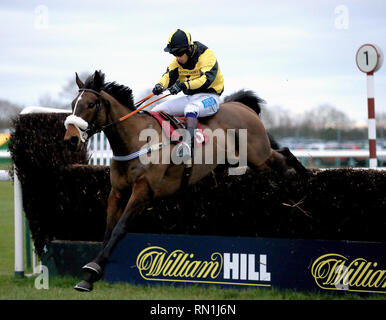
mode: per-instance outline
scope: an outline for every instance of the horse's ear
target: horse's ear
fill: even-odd
[[[94,76],[93,82],[94,90],[98,91],[98,93],[101,89],[104,82],[104,75],[101,76],[101,72],[95,71]]]
[[[79,88],[82,88],[84,85],[82,81],[80,79],[77,73],[78,72],[75,72],[76,76],[76,82]]]

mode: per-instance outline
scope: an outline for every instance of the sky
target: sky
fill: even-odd
[[[294,115],[299,114],[323,104],[329,104],[346,113],[352,121],[367,121],[367,104],[366,75],[357,68],[355,60],[356,53],[360,46],[367,43],[376,44],[386,52],[386,0],[354,0],[350,1],[338,0],[311,1],[301,0],[258,1],[234,0],[211,1],[205,0],[186,1],[176,0],[109,1],[101,0],[34,1],[0,0],[0,98],[26,106],[38,105],[40,96],[48,95],[57,100],[62,88],[75,77],[75,72],[102,70],[106,75],[106,80],[119,82],[133,89],[136,101],[141,99],[144,91],[153,88],[173,58],[163,50],[171,33],[179,28],[190,32],[192,39],[203,43],[214,51],[225,80],[224,96],[240,89],[251,89],[267,101],[267,107],[279,106]],[[375,113],[386,113],[386,65],[375,73]]]

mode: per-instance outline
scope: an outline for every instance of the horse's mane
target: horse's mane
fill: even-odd
[[[254,110],[259,116],[261,112],[261,104],[265,104],[265,100],[261,98],[254,92],[250,90],[244,90],[242,89],[224,98],[224,102],[231,102],[233,101],[242,103],[248,106]]]
[[[91,89],[99,92],[102,90],[109,94],[126,107],[130,109],[134,109],[134,102],[132,90],[128,86],[121,85],[115,82],[105,82],[105,74],[100,70],[89,76],[86,80],[83,88],[87,89]],[[96,73],[99,79],[95,79]]]

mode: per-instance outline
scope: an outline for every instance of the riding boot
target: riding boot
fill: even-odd
[[[183,159],[183,162],[186,162],[188,159],[193,157],[194,153],[193,154],[194,146],[195,130],[197,129],[198,120],[197,119],[197,115],[194,113],[187,113],[186,116],[186,124],[187,130],[189,133],[189,140],[186,139],[181,143],[178,154],[179,154],[179,157]]]
[[[195,131],[197,128],[198,121],[197,116],[195,113],[187,113],[186,116],[187,121],[186,122],[187,129],[190,135],[190,143],[191,157],[193,157],[194,153],[194,145],[195,135]]]

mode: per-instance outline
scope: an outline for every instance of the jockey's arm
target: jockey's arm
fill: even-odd
[[[178,65],[175,60],[168,66],[167,71],[166,71],[158,82],[160,84],[161,84],[164,89],[168,88],[174,84],[177,80],[179,75],[178,72]]]
[[[207,89],[214,81],[217,75],[218,69],[218,63],[216,58],[212,50],[208,49],[198,58],[197,66],[200,71],[200,76],[194,79],[190,79],[180,84],[188,90]],[[175,59],[168,67],[166,71],[158,82],[165,89],[170,87],[176,82],[179,77],[179,63]]]
[[[195,79],[184,82],[184,85],[190,90],[194,90],[202,88],[202,89],[206,89],[212,84],[216,77],[218,69],[218,65],[217,60],[212,50],[208,49],[200,56],[198,63],[200,70],[200,77]]]

